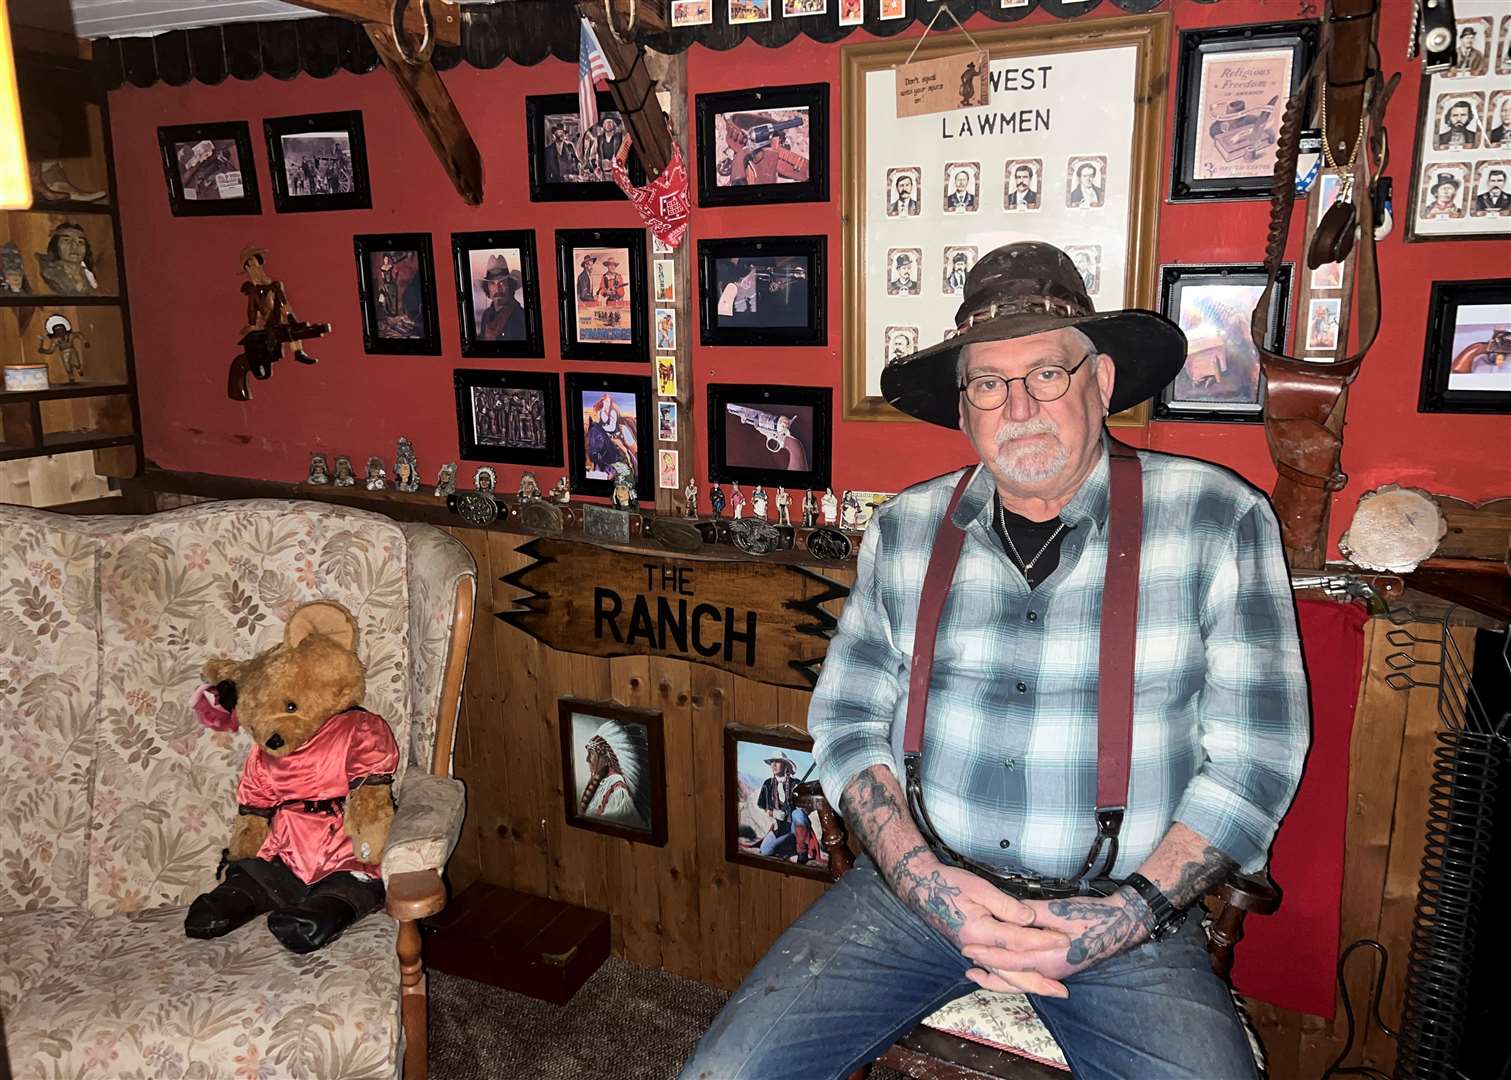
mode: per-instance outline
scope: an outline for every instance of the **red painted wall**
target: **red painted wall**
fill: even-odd
[[[281,480],[302,479],[310,450],[390,458],[398,435],[411,437],[426,477],[458,453],[451,373],[458,366],[607,371],[644,370],[637,366],[562,362],[555,302],[554,229],[586,225],[631,226],[639,223],[626,203],[530,203],[524,154],[524,95],[574,90],[575,66],[551,61],[535,67],[457,68],[444,77],[483,154],[487,197],[484,206],[467,208],[455,194],[386,74],[278,80],[117,90],[111,104],[146,454],[161,467]],[[1431,281],[1511,275],[1511,242],[1403,244],[1401,228],[1380,247],[1385,307],[1381,334],[1351,394],[1344,464],[1351,480],[1334,505],[1334,543],[1362,491],[1391,480],[1475,500],[1511,494],[1511,419],[1415,412]],[[833,385],[840,408],[839,49],[801,37],[778,51],[748,43],[724,54],[696,48],[689,53],[688,76],[692,93],[827,79],[834,83],[831,111],[831,203],[695,210],[689,238],[819,232],[829,234],[831,331],[826,348],[693,348],[694,421],[703,430],[701,387],[712,381]],[[542,270],[544,361],[461,360],[449,251],[452,231],[534,227]],[[263,117],[339,109],[364,110],[374,210],[281,216],[272,211],[261,125]],[[354,233],[427,230],[433,236],[443,356],[384,357],[363,354],[351,238]],[[250,121],[265,211],[261,217],[178,219],[169,214],[155,131],[158,125],[231,119]],[[298,315],[336,326],[315,350],[318,368],[280,364],[272,381],[254,384],[255,401],[238,405],[224,396],[225,370],[243,314],[236,253],[250,241],[270,248],[269,269],[285,282]],[[834,437],[834,487],[892,491],[967,461],[970,452],[960,435],[915,424],[837,422]],[[1267,203],[1161,205],[1158,262],[1259,262],[1262,256]],[[1258,425],[1153,423],[1145,430],[1121,429],[1130,441],[1225,464],[1267,490],[1275,477]],[[1388,67],[1404,73],[1388,114],[1398,192],[1407,191],[1421,67],[1402,60],[1410,4],[1386,4],[1380,44]],[[1233,0],[1217,5],[1175,0],[1176,28],[1298,18],[1314,4]],[[706,448],[699,440],[697,474],[706,491]],[[512,488],[520,470],[504,468],[499,483]]]

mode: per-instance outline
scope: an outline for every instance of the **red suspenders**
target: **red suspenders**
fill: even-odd
[[[1107,850],[1098,876],[1107,877],[1117,857],[1118,837],[1126,806],[1131,757],[1138,588],[1142,523],[1142,486],[1140,462],[1132,448],[1110,439],[1110,479],[1107,564],[1100,634],[1098,712],[1098,758],[1096,804],[1097,836],[1079,872],[1065,883],[1080,881],[1092,870],[1105,843]],[[919,772],[928,696],[939,623],[964,540],[964,532],[953,523],[954,512],[975,471],[971,469],[957,483],[935,540],[922,588],[915,631],[903,747],[909,799],[918,827],[940,848],[959,861],[977,867],[939,843],[923,805]]]

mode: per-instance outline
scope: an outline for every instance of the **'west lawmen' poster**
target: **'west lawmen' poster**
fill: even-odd
[[[857,304],[856,317],[847,320],[847,417],[896,418],[878,402],[882,367],[913,350],[938,342],[954,327],[966,275],[977,258],[1005,243],[1028,240],[1050,241],[1072,256],[1099,311],[1151,299],[1134,296],[1130,248],[1143,204],[1144,147],[1134,145],[1145,74],[1146,41],[1111,36],[1076,48],[1035,46],[1032,53],[1005,57],[1006,46],[991,49],[989,105],[914,117],[897,117],[894,67],[867,57],[853,90],[864,102],[863,146],[851,145],[845,168],[864,174],[847,182],[846,227],[857,231],[847,243],[847,304]],[[1158,144],[1160,119],[1146,119],[1144,136]]]

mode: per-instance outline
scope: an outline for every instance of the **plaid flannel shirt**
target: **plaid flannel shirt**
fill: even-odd
[[[1289,579],[1275,517],[1263,496],[1228,471],[1193,460],[1140,451],[1144,494],[1132,759],[1128,800],[1114,876],[1131,874],[1152,854],[1173,822],[1179,820],[1250,871],[1263,867],[1274,833],[1295,792],[1310,737],[1307,689]],[[1099,627],[1106,564],[1109,467],[1105,446],[1101,461],[1059,516],[1068,524],[1057,570],[1032,593],[991,527],[993,481],[980,467],[955,512],[966,539],[939,626],[921,767],[925,804],[941,839],[960,854],[1000,870],[1059,878],[1076,874],[1095,836]],[[938,525],[959,476],[958,472],[914,486],[877,509],[861,545],[856,579],[824,662],[808,716],[822,786],[835,803],[861,770],[884,763],[903,779],[902,748],[909,671],[921,586]]]

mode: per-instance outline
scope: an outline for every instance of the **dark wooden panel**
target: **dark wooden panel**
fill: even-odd
[[[152,38],[158,75],[161,81],[173,86],[182,86],[191,81],[193,77],[187,31],[179,30],[157,35]]]
[[[283,81],[294,79],[300,72],[300,51],[298,21],[271,21],[258,23],[258,36],[261,47],[263,68],[269,74]]]
[[[340,64],[343,69],[353,74],[365,74],[375,69],[380,63],[378,55],[365,31],[356,23],[341,19],[338,33]]]
[[[501,9],[504,5],[492,5],[485,8],[472,8],[467,10],[464,16],[463,52],[469,64],[479,69],[490,69],[502,62],[505,56],[505,33],[502,26],[503,16]],[[577,51],[574,42],[571,58],[575,61]]]
[[[231,75],[240,80],[252,80],[264,73],[261,44],[256,23],[232,23],[224,25],[223,32],[227,69]]]
[[[119,89],[125,81],[121,42],[115,39],[98,39],[92,43],[93,49],[93,62],[102,85],[107,91]]]
[[[158,79],[155,50],[151,38],[132,38],[121,41],[121,50],[123,71],[127,81],[140,88],[145,88],[154,84]]]
[[[215,85],[223,81],[228,74],[223,33],[219,26],[197,27],[188,31],[188,46],[192,71],[195,79],[209,85]]]
[[[341,66],[341,38],[339,25],[347,21],[331,16],[297,21],[294,25],[297,33],[300,65],[304,73],[316,78],[325,78],[335,73]]]

